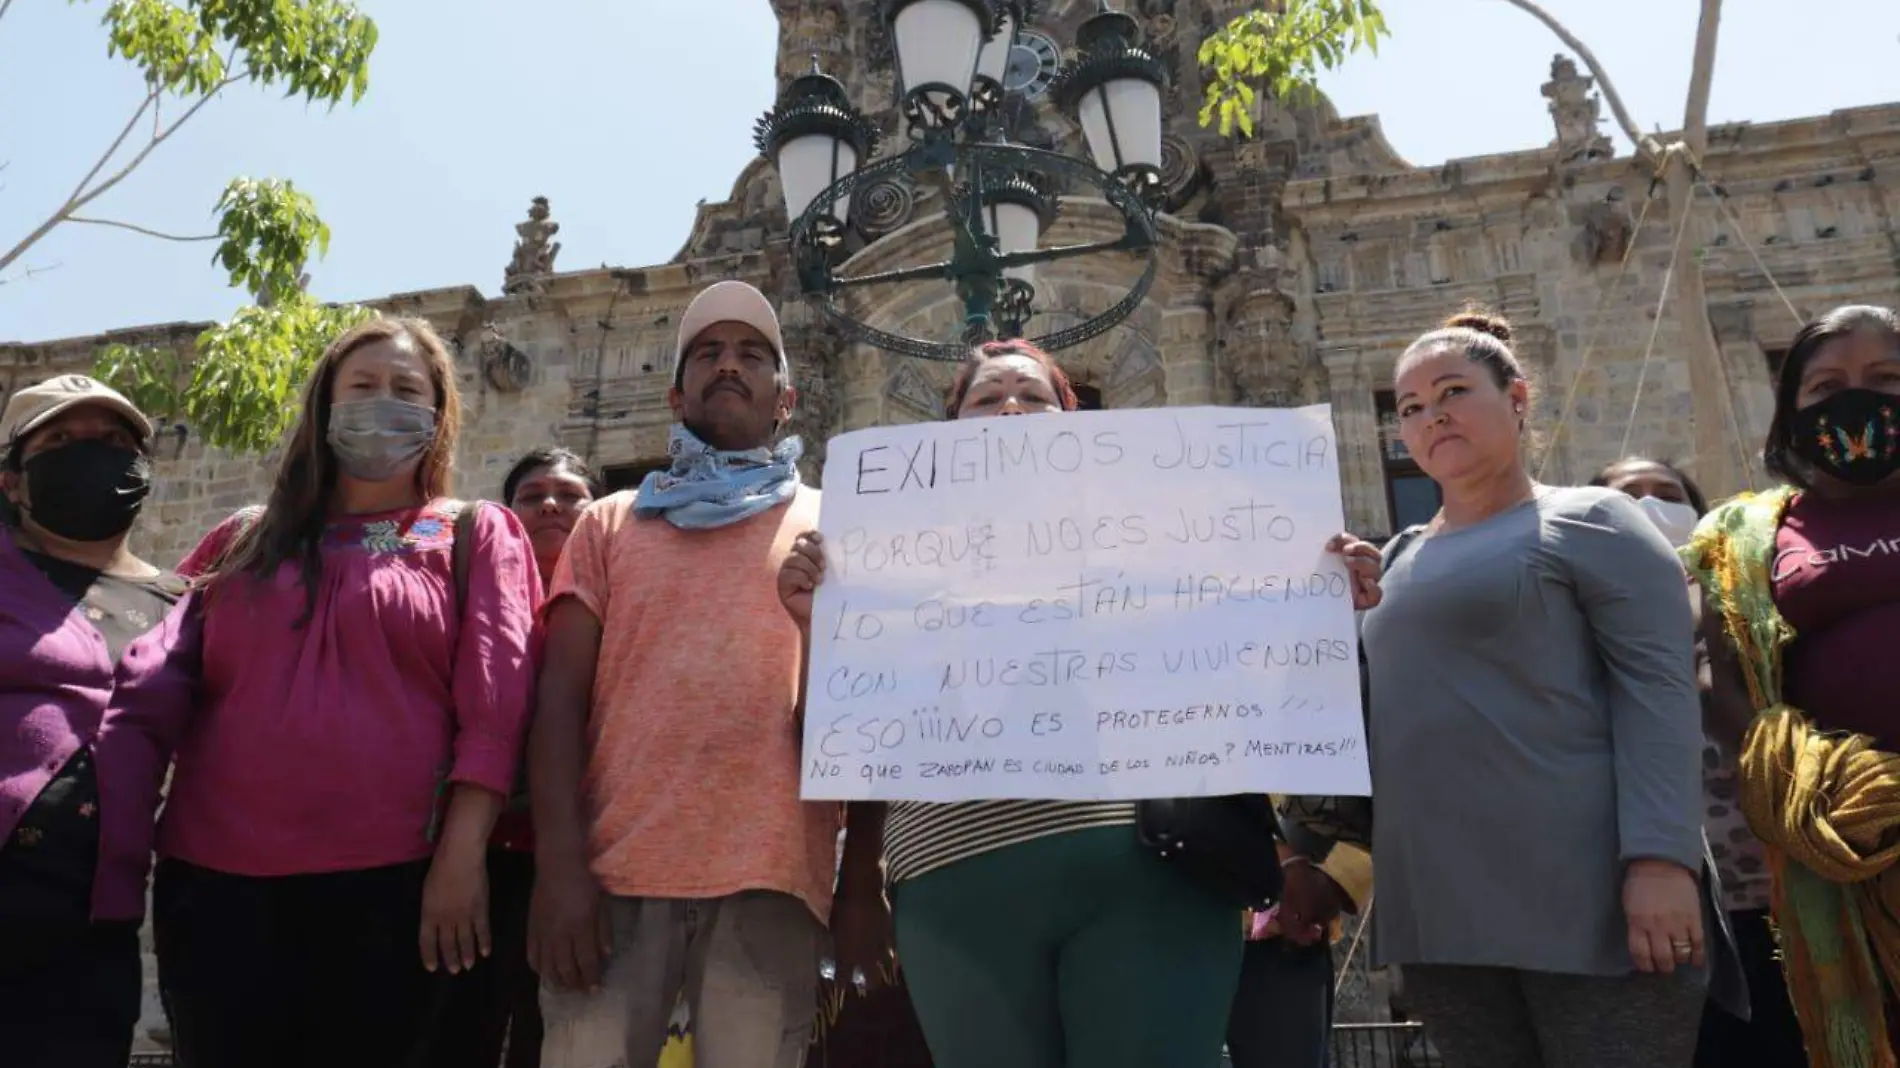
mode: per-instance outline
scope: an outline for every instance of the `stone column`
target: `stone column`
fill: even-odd
[[[1774,384],[1770,376],[1766,353],[1760,343],[1755,323],[1753,302],[1745,300],[1737,303],[1709,306],[1710,320],[1727,373],[1723,375],[1730,387],[1729,401],[1734,420],[1724,428],[1731,438],[1735,463],[1744,472],[1749,489],[1761,489],[1773,483],[1761,463],[1761,447],[1774,409]]]
[[[886,355],[868,344],[850,344],[840,355],[838,376],[834,379],[835,395],[839,410],[838,432],[880,425],[885,421],[883,389],[890,371]]]
[[[1283,257],[1271,244],[1254,250],[1257,265],[1242,270],[1221,286],[1216,298],[1216,313],[1221,326],[1221,346],[1224,367],[1233,378],[1240,404],[1261,407],[1294,407],[1310,403],[1318,391],[1315,370],[1305,359],[1291,332],[1296,303],[1281,287]]]
[[[1392,524],[1385,493],[1383,457],[1371,375],[1362,350],[1354,344],[1321,344],[1320,357],[1327,376],[1327,389],[1338,446],[1339,465],[1347,529],[1364,537],[1390,535]]]
[[[799,399],[791,417],[789,431],[802,439],[805,449],[801,469],[806,480],[815,486],[821,482],[828,438],[839,431],[842,407],[838,393],[839,363],[844,344],[836,329],[805,301],[783,303],[785,313],[781,325]]]
[[[1279,214],[1285,190],[1298,158],[1298,145],[1292,140],[1283,138],[1275,140],[1217,141],[1201,145],[1201,155],[1213,171],[1213,186],[1207,196],[1222,225],[1233,231],[1241,240],[1243,266],[1262,265],[1248,261],[1263,248],[1279,246],[1285,242]]]
[[[1224,368],[1223,347],[1228,344],[1223,307],[1235,264],[1238,242],[1230,230],[1208,226],[1187,226],[1165,251],[1172,257],[1167,267],[1171,282],[1165,308],[1152,318],[1159,346],[1169,370],[1163,402],[1172,405],[1193,403],[1230,404],[1233,388],[1230,375]],[[1140,315],[1156,305],[1152,297]]]

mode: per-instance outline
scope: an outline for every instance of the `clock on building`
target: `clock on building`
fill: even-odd
[[[1003,78],[1005,91],[1019,92],[1029,99],[1036,99],[1042,96],[1056,76],[1061,66],[1061,51],[1054,41],[1039,32],[1023,30],[1011,52]]]

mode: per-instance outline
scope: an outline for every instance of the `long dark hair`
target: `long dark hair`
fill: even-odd
[[[299,559],[306,593],[305,622],[314,609],[317,581],[321,573],[320,545],[329,501],[337,481],[338,465],[327,439],[332,407],[332,389],[339,367],[350,354],[373,342],[406,338],[416,345],[436,394],[436,434],[416,469],[416,485],[427,501],[450,493],[452,466],[461,420],[461,408],[452,359],[443,341],[430,324],[421,319],[377,317],[346,331],[331,343],[313,369],[304,392],[302,410],[276,472],[271,493],[260,517],[237,533],[200,581],[213,584],[232,574],[248,573],[268,580],[286,560]]]
[[[581,456],[563,447],[547,446],[532,450],[520,458],[508,472],[503,482],[501,503],[511,507],[520,484],[533,472],[543,468],[564,469],[582,479],[588,489],[590,496],[598,498],[604,494],[604,486],[591,468]]]
[[[1633,466],[1652,466],[1662,469],[1678,482],[1687,498],[1687,502],[1700,517],[1708,512],[1707,499],[1695,481],[1677,465],[1671,462],[1644,456],[1629,456],[1606,465],[1590,480],[1589,485],[1597,487],[1608,487],[1612,476],[1622,469]]]
[[[1811,489],[1808,468],[1793,453],[1792,417],[1796,411],[1802,376],[1807,363],[1827,343],[1868,330],[1885,331],[1900,344],[1900,318],[1892,309],[1873,305],[1849,305],[1839,307],[1808,323],[1797,333],[1779,368],[1775,388],[1775,406],[1763,447],[1763,460],[1766,470],[1799,489]]]
[[[1014,355],[1026,356],[1044,369],[1064,411],[1077,411],[1079,402],[1069,378],[1058,362],[1049,354],[1031,342],[1019,339],[986,342],[974,347],[959,365],[946,396],[946,419],[956,419],[977,372],[986,361],[995,358]]]

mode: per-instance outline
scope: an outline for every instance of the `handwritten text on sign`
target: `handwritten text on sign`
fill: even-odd
[[[810,799],[1125,799],[1260,792],[1369,794],[1353,613],[1346,570],[1323,544],[1345,526],[1329,408],[1297,409],[1157,409],[981,419],[863,430],[829,442],[821,523],[827,549],[827,577],[814,601],[802,795]]]

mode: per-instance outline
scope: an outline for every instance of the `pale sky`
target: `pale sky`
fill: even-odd
[[[89,212],[179,234],[210,232],[214,200],[232,176],[289,177],[313,195],[335,234],[329,257],[312,265],[313,291],[326,299],[352,300],[467,283],[494,295],[530,197],[546,194],[562,227],[559,269],[661,264],[680,250],[699,199],[723,199],[752,153],[751,124],[770,102],[777,25],[766,0],[358,0],[381,26],[368,95],[359,106],[326,111],[247,89],[215,102]],[[1553,136],[1540,89],[1559,41],[1503,0],[1385,0],[1393,37],[1377,58],[1362,55],[1322,83],[1344,115],[1378,113],[1391,144],[1414,165],[1537,147]],[[16,0],[0,23],[0,164],[0,248],[9,247],[61,202],[134,108],[141,93],[129,67],[106,56],[100,1]],[[1773,121],[1900,99],[1900,2],[1879,0],[1727,0],[1711,112],[1712,121]],[[38,341],[142,324],[222,318],[245,300],[210,262],[213,244],[170,244],[107,228],[65,226],[40,243],[0,286],[0,340]],[[1680,125],[1698,0],[1545,0],[1608,66],[1636,120],[1647,129]]]

